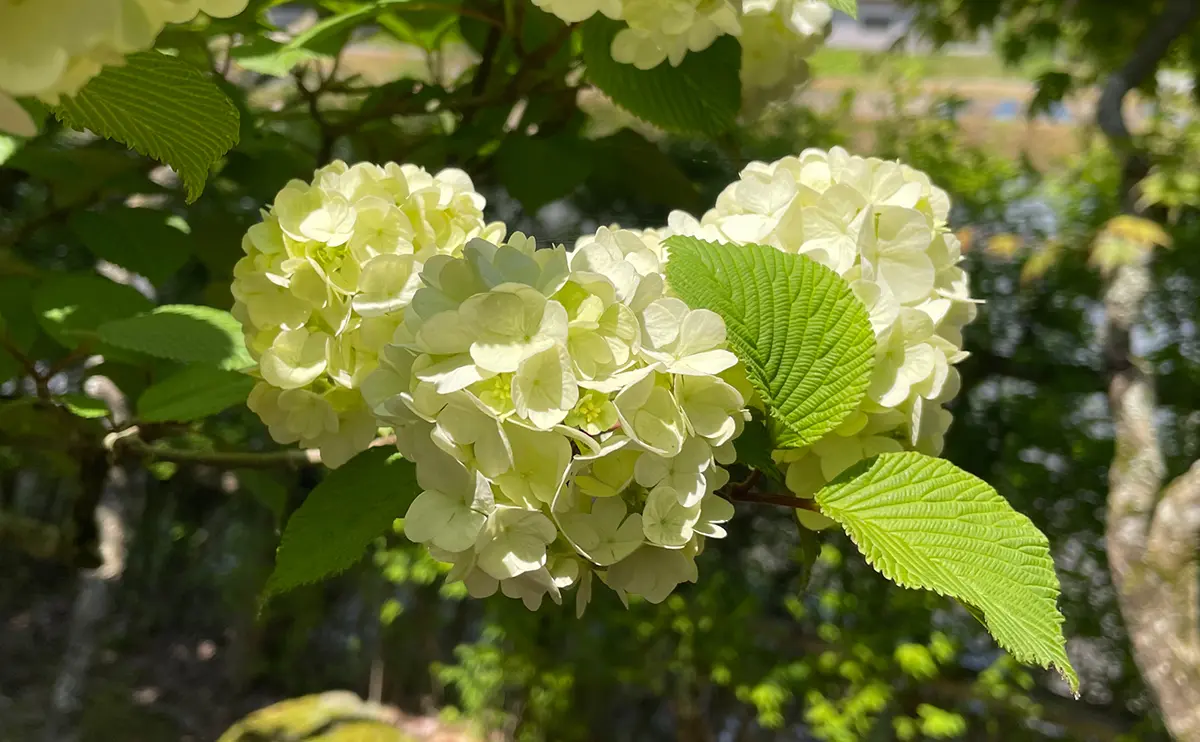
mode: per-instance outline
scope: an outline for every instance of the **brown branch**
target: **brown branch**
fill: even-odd
[[[140,431],[136,425],[112,434],[105,439],[104,446],[117,457],[128,455],[140,457],[155,461],[208,466],[227,469],[246,468],[272,468],[284,466],[307,466],[321,464],[321,457],[318,449],[293,449],[264,452],[230,452],[177,449],[144,441],[139,435]],[[371,448],[395,445],[396,439],[394,435],[379,437],[370,443]]]
[[[1108,77],[1097,105],[1097,122],[1103,132],[1118,151],[1127,147],[1131,136],[1125,120],[1123,106],[1128,93],[1148,81],[1155,73],[1174,42],[1187,34],[1189,29],[1200,16],[1200,3],[1195,0],[1169,0],[1165,8],[1132,53],[1125,65]]]
[[[820,513],[819,508],[814,500],[796,497],[791,495],[776,494],[760,491],[756,486],[761,479],[762,473],[755,470],[746,481],[730,488],[725,493],[726,497],[732,501],[767,504]]]

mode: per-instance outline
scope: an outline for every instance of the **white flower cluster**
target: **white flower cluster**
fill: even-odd
[[[681,583],[697,579],[695,559],[708,537],[721,538],[734,507],[719,495],[750,405],[760,405],[726,342],[726,327],[717,313],[688,307],[665,285],[665,236],[680,233],[729,244],[758,243],[812,258],[842,275],[867,308],[879,349],[865,402],[838,429],[807,449],[776,452],[790,490],[807,498],[847,468],[877,453],[913,449],[937,455],[952,416],[941,406],[958,391],[963,326],[975,316],[957,241],[946,227],[950,199],[923,174],[896,162],[859,158],[837,149],[749,165],[701,220],[676,211],[665,230],[641,232],[606,227],[566,248],[537,249],[532,239],[483,222],[483,201],[465,174],[451,170],[432,176],[413,166],[333,165],[318,171],[313,183],[291,182],[244,240],[247,256],[235,268],[235,307],[262,379],[249,400],[277,440],[318,447],[332,466],[365,448],[379,425],[393,428],[400,452],[415,464],[420,491],[405,516],[405,533],[446,563],[475,597],[501,592],[533,608],[573,586],[581,612],[597,578],[621,595],[661,602]],[[800,510],[801,522],[815,529],[829,524],[821,515]]]
[[[279,193],[263,221],[250,228],[242,241],[246,256],[234,267],[234,314],[242,323],[248,349],[258,362],[258,382],[248,404],[263,419],[275,441],[320,449],[324,463],[335,468],[368,446],[378,427],[364,403],[358,386],[376,366],[378,354],[403,319],[405,309],[419,285],[417,277],[423,263],[438,255],[458,255],[472,237],[503,238],[504,225],[485,225],[482,214],[485,203],[464,172],[449,169],[432,176],[416,166],[357,164],[351,168],[338,161],[317,171],[312,183],[292,181]]]
[[[36,133],[34,123],[14,98],[35,97],[54,105],[62,95],[73,95],[105,65],[119,65],[127,54],[150,48],[165,24],[189,21],[201,12],[218,17],[231,17],[245,9],[248,0],[0,0],[0,131],[30,136]]]
[[[742,81],[747,88],[778,92],[786,85],[788,91],[806,77],[807,68],[803,60],[816,49],[832,16],[830,6],[820,0],[533,0],[536,5],[568,22],[579,22],[599,13],[627,24],[614,39],[611,50],[614,60],[648,70],[666,61],[677,67],[688,53],[706,49],[721,35],[739,36],[743,49]]]
[[[499,590],[535,609],[547,594],[558,603],[563,589],[578,584],[577,607],[587,605],[595,575],[618,593],[660,602],[681,582],[696,580],[695,561],[705,538],[725,536],[720,524],[733,517],[733,505],[713,493],[730,478],[720,464],[734,460],[732,444],[745,421],[743,396],[720,376],[738,363],[726,346],[725,323],[713,311],[691,309],[665,292],[662,252],[656,234],[603,228],[567,253],[563,247],[535,251],[534,241],[517,233],[504,246],[473,239],[458,257],[447,255],[429,259],[420,274],[421,283],[377,370],[364,382],[363,393],[376,417],[396,429],[400,451],[416,464],[421,491],[405,517],[405,534],[454,567],[450,577],[464,580],[472,596],[487,596]]]
[[[761,244],[808,256],[842,275],[869,309],[878,347],[874,374],[865,401],[838,429],[808,449],[776,453],[776,458],[787,465],[787,486],[797,495],[809,497],[852,464],[880,453],[913,448],[932,455],[940,453],[952,415],[941,406],[957,394],[961,381],[953,365],[968,357],[962,347],[962,328],[977,315],[961,260],[961,243],[945,228],[951,200],[922,173],[900,163],[853,156],[838,147],[828,152],[812,149],[770,164],[752,162],[719,197],[716,206],[698,221],[683,213],[672,214],[670,224],[675,231],[721,242]],[[814,528],[830,524],[828,518],[801,511],[801,520]]]

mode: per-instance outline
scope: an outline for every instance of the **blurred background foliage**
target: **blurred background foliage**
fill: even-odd
[[[1035,155],[1011,140],[1046,124],[1014,122],[1003,147],[982,135],[953,90],[931,89],[905,59],[814,60],[847,75],[871,75],[875,115],[863,116],[852,84],[810,106],[804,96],[742,125],[716,145],[631,128],[601,99],[554,88],[566,57],[527,58],[557,33],[556,20],[528,9],[521,48],[496,54],[501,79],[523,86],[523,114],[483,83],[459,80],[488,41],[487,28],[432,12],[327,30],[309,43],[279,44],[265,28],[224,21],[172,30],[178,54],[228,76],[226,88],[242,112],[242,137],[200,199],[189,206],[167,173],[119,146],[55,127],[19,148],[0,140],[0,312],[5,341],[44,365],[31,371],[0,349],[0,478],[0,739],[36,740],[68,647],[66,631],[79,569],[97,562],[94,511],[105,471],[98,418],[116,413],[81,395],[93,375],[112,379],[128,401],[171,373],[172,365],[109,353],[91,368],[81,361],[104,350],[78,338],[126,304],[202,303],[224,308],[242,234],[288,178],[304,177],[330,157],[466,168],[489,199],[490,216],[547,241],[567,242],[605,222],[640,228],[662,224],[673,207],[698,212],[749,162],[837,144],[923,169],[955,199],[952,226],[963,238],[975,294],[987,302],[966,336],[970,352],[944,455],[990,483],[1049,536],[1062,584],[1068,649],[1084,683],[1078,703],[1053,675],[1021,667],[998,650],[968,612],[932,594],[897,590],[864,564],[844,536],[798,530],[792,512],[740,505],[730,536],[703,553],[700,580],[657,606],[600,595],[579,621],[570,605],[529,613],[516,600],[469,600],[426,553],[397,535],[378,540],[367,559],[339,578],[259,604],[281,526],[322,474],[303,465],[257,470],[158,462],[132,484],[139,493],[125,575],[100,634],[80,725],[82,740],[210,740],[255,709],[281,700],[342,688],[387,705],[387,715],[341,696],[283,709],[298,726],[284,733],[266,717],[247,721],[223,739],[510,739],[524,742],[825,740],[1152,740],[1168,738],[1132,657],[1106,564],[1103,517],[1113,444],[1100,339],[1102,270],[1138,251],[1154,250],[1154,286],[1137,349],[1159,374],[1159,430],[1172,474],[1200,457],[1200,193],[1195,166],[1200,137],[1193,99],[1145,90],[1153,111],[1143,131],[1156,160],[1143,194],[1170,213],[1160,227],[1121,220],[1118,156],[1085,124],[1060,125]],[[1140,33],[1118,10],[1127,3],[932,2],[918,3],[939,39],[1001,23],[1000,56],[1019,61],[1033,55],[1092,67],[1039,72],[1033,103],[1087,88],[1105,68],[1111,39]],[[162,430],[163,439],[195,451],[273,448],[258,419],[239,406],[207,419]],[[64,321],[45,294],[48,281],[87,303]],[[452,114],[424,103],[470,84],[474,103]],[[220,44],[232,32],[246,40],[230,54]],[[1066,43],[1095,53],[1048,55]],[[144,239],[96,239],[119,228]],[[74,407],[39,405],[39,390]],[[81,282],[116,281],[101,296]]]

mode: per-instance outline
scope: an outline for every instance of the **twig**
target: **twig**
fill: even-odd
[[[219,468],[272,468],[280,466],[298,466],[315,465],[321,462],[319,451],[302,449],[265,452],[228,452],[187,450],[146,443],[135,435],[112,434],[104,444],[116,454],[126,453],[151,459],[155,461],[213,466]]]
[[[796,497],[791,495],[773,494],[755,489],[762,478],[762,473],[755,469],[745,481],[732,487],[726,492],[726,496],[732,501],[768,504],[814,512],[821,512],[814,500]]]
[[[39,371],[35,362],[21,351],[6,332],[0,332],[0,348],[7,352],[19,363],[22,368],[34,381],[38,397],[47,400],[51,397],[48,384],[48,377]]]

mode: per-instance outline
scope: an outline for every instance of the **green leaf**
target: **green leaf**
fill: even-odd
[[[216,414],[230,407],[245,402],[255,383],[255,379],[240,372],[205,366],[188,367],[149,387],[142,394],[137,403],[138,419],[143,422],[192,421]]]
[[[768,425],[777,448],[795,448],[810,445],[838,426],[859,405],[866,391],[874,362],[875,340],[866,308],[837,273],[805,257],[758,245],[721,245],[678,235],[665,241],[670,253],[666,274],[670,286],[690,307],[711,309],[725,319],[730,346],[745,366],[749,380],[767,405]]]
[[[156,285],[163,283],[179,271],[191,256],[191,238],[188,234],[169,223],[173,216],[169,213],[152,209],[122,207],[99,212],[78,212],[71,217],[70,226],[77,238],[97,257],[142,275]]]
[[[203,364],[229,370],[245,369],[255,364],[245,346],[240,324],[230,313],[209,307],[193,305],[164,305],[142,314],[118,321],[105,323],[98,328],[99,337],[108,344],[124,349],[185,363]]]
[[[505,139],[495,156],[496,173],[510,194],[520,202],[528,214],[532,215],[544,205],[569,195],[586,180],[592,169],[591,152],[585,143],[572,136],[538,137],[511,135]]]
[[[238,142],[239,115],[235,106],[216,85],[197,69],[186,63],[158,52],[150,51],[128,55],[124,65],[107,67],[75,96],[54,108],[55,115],[65,124],[76,129],[89,129],[100,136],[118,141],[173,168],[184,182],[189,203],[200,196],[211,166]]]
[[[1062,617],[1057,608],[1059,586],[1046,537],[1025,516],[1017,512],[989,485],[946,461],[911,452],[882,455],[851,470],[815,495],[824,514],[841,524],[870,564],[887,578],[904,587],[927,589],[961,601],[982,616],[988,631],[1019,661],[1057,669],[1076,693],[1080,682],[1065,652]]]
[[[0,384],[23,371],[22,363],[7,351],[5,346],[9,345],[22,354],[27,354],[38,336],[38,323],[32,307],[32,288],[27,280],[15,278],[0,278],[0,336],[6,341],[0,345]]]
[[[97,328],[104,323],[129,317],[150,309],[153,303],[133,288],[93,274],[67,274],[51,277],[39,286],[33,298],[34,310],[42,327],[55,341],[68,348],[74,348],[86,340],[95,340]]]
[[[785,478],[771,455],[773,447],[768,428],[762,420],[756,418],[746,423],[742,433],[734,442],[736,454],[738,462],[765,475],[772,481],[779,484],[783,484]]]
[[[111,410],[106,402],[80,393],[68,393],[55,398],[57,402],[64,406],[72,415],[86,419],[96,419],[105,417],[111,414]]]
[[[733,36],[721,36],[705,51],[689,53],[677,68],[665,61],[651,70],[640,70],[633,66],[615,61],[610,54],[613,38],[626,25],[597,14],[582,25],[582,51],[589,81],[604,92],[617,104],[637,116],[670,132],[688,135],[716,136],[732,128],[741,107],[741,47]]]
[[[841,11],[850,16],[857,19],[858,15],[857,0],[826,0],[832,9]]]
[[[611,186],[614,199],[634,197],[639,201],[694,212],[702,211],[707,207],[695,183],[680,169],[679,165],[658,146],[633,130],[625,129],[612,135],[595,141],[595,171],[589,181],[589,188],[595,188],[598,183]]]
[[[299,65],[312,60],[322,58],[322,54],[302,46],[295,46],[297,39],[285,44],[263,37],[258,37],[247,43],[233,48],[229,53],[239,67],[257,73],[277,77],[288,77],[292,69]]]
[[[266,586],[266,595],[280,594],[301,585],[315,582],[345,570],[356,563],[373,540],[387,531],[396,518],[402,517],[419,490],[413,464],[402,459],[395,451],[380,447],[361,453],[345,465],[330,472],[289,519],[278,550],[275,569]]]

